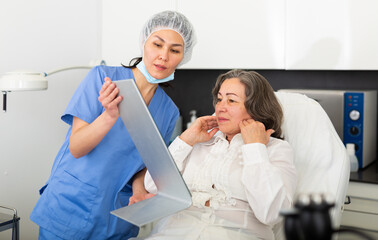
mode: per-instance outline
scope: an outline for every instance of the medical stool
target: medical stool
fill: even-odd
[[[0,209],[4,209],[8,210],[13,211],[13,215],[9,214],[1,213],[0,211],[0,232],[4,231],[8,229],[12,228],[12,240],[19,240],[19,223],[20,217],[17,216],[17,210],[13,208],[2,206],[0,206]]]

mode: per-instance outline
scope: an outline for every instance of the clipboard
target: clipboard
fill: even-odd
[[[158,190],[157,194],[153,197],[113,211],[110,213],[139,227],[161,218],[185,209],[192,205],[192,200],[190,192],[185,183],[154,121],[133,79],[127,79],[121,80],[115,82],[119,90],[119,95],[123,96],[123,100],[119,105],[120,115],[132,139]]]

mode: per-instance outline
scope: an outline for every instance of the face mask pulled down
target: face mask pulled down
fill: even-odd
[[[162,83],[170,81],[174,79],[174,71],[172,74],[167,77],[163,79],[157,79],[151,76],[148,72],[146,68],[143,59],[136,67],[138,68],[141,73],[142,73],[149,83],[156,84]]]

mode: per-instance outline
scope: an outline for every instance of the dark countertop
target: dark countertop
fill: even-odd
[[[367,183],[378,184],[378,166],[377,161],[374,161],[373,163],[363,169],[359,169],[358,172],[354,172],[350,174],[350,181],[357,182]]]

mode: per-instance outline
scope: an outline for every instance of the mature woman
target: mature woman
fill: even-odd
[[[142,30],[141,39],[142,58],[138,58],[131,66],[98,66],[91,70],[74,94],[62,117],[63,121],[69,124],[69,129],[64,143],[56,157],[48,182],[40,191],[41,196],[31,215],[32,221],[39,225],[39,239],[127,239],[137,235],[139,228],[109,213],[113,210],[129,204],[129,198],[133,195],[135,199],[143,199],[145,192],[143,185],[143,174],[144,164],[119,115],[118,104],[124,99],[118,95],[117,80],[128,79],[134,79],[164,139],[168,143],[179,115],[178,109],[159,84],[173,79],[175,71],[178,65],[183,64],[189,60],[194,43],[194,32],[192,26],[185,16],[177,12],[165,11],[155,15],[149,19]]]
[[[190,208],[160,220],[154,228],[148,239],[185,239],[216,239],[274,239],[271,226],[279,221],[279,210],[286,208],[290,208],[292,204],[297,181],[292,150],[288,142],[281,140],[281,124],[283,116],[282,110],[276,98],[273,90],[265,78],[256,72],[249,72],[238,70],[233,70],[220,75],[213,90],[214,103],[216,116],[207,116],[198,118],[196,122],[172,143],[169,149],[192,195],[193,204]],[[145,174],[145,188],[152,193],[156,193],[156,188],[149,174]]]

